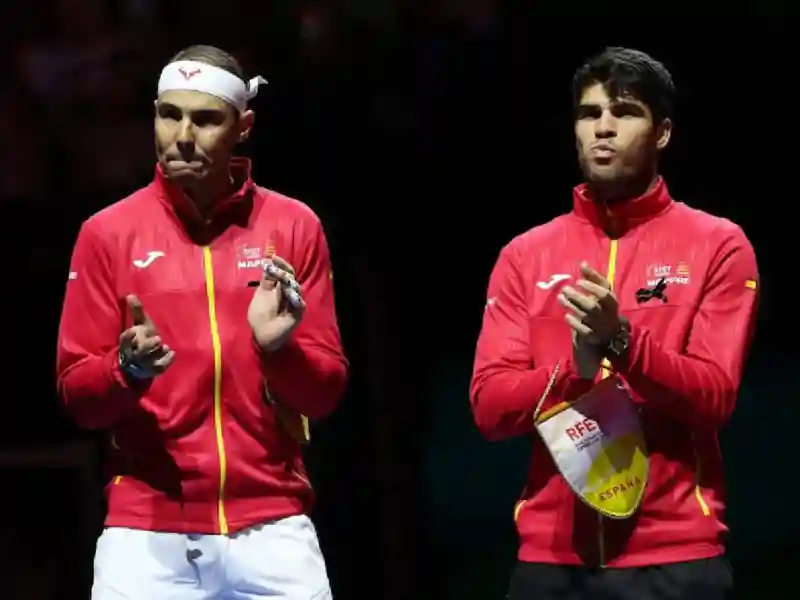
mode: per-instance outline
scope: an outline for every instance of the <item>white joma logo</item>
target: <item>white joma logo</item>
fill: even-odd
[[[565,274],[554,274],[546,281],[541,281],[537,282],[537,286],[541,289],[549,289],[559,282],[569,279],[571,275]]]
[[[150,266],[155,260],[166,255],[160,251],[151,251],[147,253],[147,258],[144,260],[134,260],[133,263],[135,267],[142,268],[146,268]]]

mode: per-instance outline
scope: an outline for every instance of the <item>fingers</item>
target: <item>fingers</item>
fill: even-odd
[[[142,360],[162,350],[162,339],[158,336],[154,336],[150,337],[134,338],[133,350],[133,354],[138,360]]]
[[[610,290],[611,286],[604,276],[589,266],[588,262],[584,261],[580,264],[580,272],[585,279],[602,287]]]
[[[171,365],[175,358],[176,352],[156,338],[148,338],[138,347],[130,353],[130,360],[141,368],[155,375],[161,374]]]
[[[598,299],[593,296],[589,296],[581,293],[569,286],[564,286],[559,295],[559,302],[566,308],[572,310],[580,314],[581,318],[585,317],[587,313],[589,313],[596,309],[598,305]]]
[[[302,292],[301,287],[293,275],[294,272],[290,265],[278,257],[273,257],[272,261],[266,265],[262,282],[262,288],[269,290],[274,290],[276,286],[280,285],[283,296],[295,311],[305,309],[305,303],[302,297]],[[289,270],[282,268],[281,265],[286,266]]]
[[[139,353],[148,353],[160,347],[162,343],[160,336],[152,334],[148,328],[141,325],[137,325],[126,330],[120,335],[119,342],[120,346],[127,346]]]
[[[616,305],[617,301],[616,297],[611,289],[602,286],[596,283],[583,279],[577,281],[577,285],[590,294],[596,301],[597,306],[607,311],[616,310]]]
[[[260,282],[259,288],[270,291],[273,290],[279,286],[279,281],[275,279],[268,277],[265,273]]]
[[[590,326],[591,316],[598,308],[598,302],[596,298],[587,296],[578,292],[569,286],[565,286],[562,290],[558,297],[559,302],[569,311],[565,316],[566,321],[572,329],[574,334],[582,336],[589,336],[595,332]]]
[[[573,314],[568,313],[565,315],[565,319],[568,325],[579,335],[589,337],[594,333],[592,329],[583,323],[581,322],[580,318]]]
[[[134,295],[129,295],[125,298],[131,313],[133,325],[137,325],[152,326],[152,322],[144,311],[141,301]]]
[[[136,336],[136,332],[135,328],[131,328],[124,331],[120,336],[119,344],[121,348],[124,347],[133,347],[133,342]]]
[[[163,373],[173,362],[176,354],[174,350],[169,349],[166,345],[162,347],[164,351],[160,357],[153,361],[152,368],[156,373]]]
[[[133,326],[121,333],[119,340],[120,351],[126,354],[131,361],[140,367],[154,374],[160,374],[171,365],[175,357],[175,352],[165,345],[156,330],[151,320],[143,308],[141,301],[134,295],[128,295],[125,299],[130,311]]]
[[[558,296],[559,303],[569,312],[565,317],[567,322],[578,335],[587,336],[591,339],[596,339],[598,335],[603,336],[611,329],[616,322],[618,309],[616,298],[611,290],[591,281],[583,280],[578,280],[578,286],[587,293],[583,293],[570,286],[564,286]]]
[[[284,259],[278,256],[274,255],[271,258],[272,261],[277,267],[293,276],[295,275],[295,269]]]
[[[264,271],[264,278],[270,280],[278,282],[289,288],[294,288],[299,290],[300,287],[295,278],[293,270],[289,271],[281,267],[278,263],[273,261],[273,262],[267,264]]]
[[[587,312],[583,310],[578,306],[572,303],[572,301],[563,294],[559,294],[558,299],[559,303],[566,309],[577,315],[579,319],[586,318]]]
[[[155,361],[163,356],[169,349],[164,345],[160,336],[149,334],[146,327],[139,325],[131,328],[123,332],[120,336],[119,345],[120,351],[126,355],[131,360],[144,367],[148,367]]]
[[[600,308],[611,308],[616,301],[616,298],[611,290],[597,283],[585,279],[581,279],[576,283],[580,288],[588,293],[588,295],[581,293],[570,286],[563,286],[559,299],[564,306],[569,308],[573,307],[580,311],[587,313]],[[562,297],[568,300],[570,304],[565,304]]]
[[[285,289],[283,291],[287,306],[284,308],[288,309],[288,314],[290,314],[291,318],[295,320],[302,316],[306,308],[306,303],[297,290]]]
[[[588,280],[584,279],[577,280],[577,285],[590,294],[594,296],[599,299],[603,299],[610,294],[610,290],[598,284]]]

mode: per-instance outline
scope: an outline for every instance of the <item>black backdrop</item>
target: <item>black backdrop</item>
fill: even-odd
[[[579,181],[573,149],[569,85],[572,72],[587,56],[610,44],[640,47],[666,62],[680,90],[675,136],[663,168],[675,197],[740,222],[756,248],[764,283],[759,329],[740,407],[724,438],[731,492],[732,553],[745,599],[767,586],[771,598],[791,598],[790,567],[797,562],[797,523],[792,517],[791,425],[799,416],[793,366],[792,248],[795,156],[788,84],[794,80],[790,22],[775,3],[768,18],[745,7],[701,16],[687,10],[672,10],[611,6],[567,18],[509,2],[486,27],[471,29],[408,6],[383,28],[334,10],[335,49],[326,60],[311,61],[297,48],[299,11],[274,2],[228,18],[236,27],[220,30],[211,5],[185,29],[179,7],[164,15],[166,52],[139,67],[148,85],[163,60],[185,44],[203,41],[245,51],[246,67],[266,74],[272,85],[255,106],[259,114],[257,134],[248,147],[259,183],[305,200],[322,216],[332,246],[341,326],[353,368],[352,383],[340,411],[317,428],[308,459],[319,494],[317,518],[338,599],[370,592],[372,597],[501,598],[516,543],[510,511],[521,485],[528,451],[527,439],[492,445],[479,438],[469,417],[467,389],[487,277],[500,247],[514,235],[569,208],[571,187]],[[4,393],[8,454],[88,437],[76,431],[56,408],[52,372],[54,338],[71,245],[82,219],[147,181],[81,195],[62,187],[69,168],[56,159],[44,175],[52,182],[47,196],[34,202],[7,202],[3,242],[6,355],[11,362]],[[84,586],[97,522],[97,495],[67,470],[16,469],[8,478],[3,538],[9,572],[51,573],[64,586]],[[137,110],[149,112],[153,89],[143,84]],[[25,551],[35,532],[49,537],[49,544]],[[436,284],[436,295],[426,294],[421,281]]]

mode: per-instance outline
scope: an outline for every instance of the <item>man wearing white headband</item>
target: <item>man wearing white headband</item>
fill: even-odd
[[[259,77],[247,81],[233,57],[214,47],[194,46],[179,53],[161,72],[155,106],[155,133],[158,162],[153,182],[83,223],[73,253],[58,339],[58,389],[64,405],[82,427],[109,431],[108,517],[95,556],[94,600],[210,599],[237,600],[277,596],[296,600],[331,599],[326,569],[309,512],[314,497],[299,450],[309,439],[308,420],[323,418],[335,408],[346,386],[347,370],[336,319],[329,252],[320,220],[305,204],[254,184],[249,160],[232,157],[234,147],[249,137],[255,118],[247,104],[265,81]]]

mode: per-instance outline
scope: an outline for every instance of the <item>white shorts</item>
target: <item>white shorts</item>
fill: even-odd
[[[98,540],[94,564],[94,579],[91,600],[245,600],[268,597],[295,600],[328,600],[332,598],[325,565],[313,524],[307,516],[299,515],[259,525],[228,535],[199,535],[156,532],[114,527],[105,529]]]

